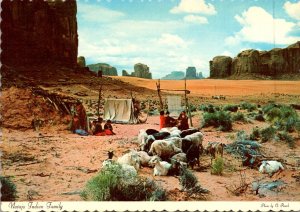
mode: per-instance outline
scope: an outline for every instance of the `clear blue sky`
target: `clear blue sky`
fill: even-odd
[[[234,57],[241,51],[247,49],[269,50],[274,47],[285,47],[300,40],[300,0],[176,0],[77,0],[77,14],[79,41],[78,55],[86,58],[87,64],[103,62],[116,67],[120,75],[122,70],[133,71],[134,64],[139,63],[147,64],[150,68],[153,78],[160,78],[173,71],[185,71],[188,66],[195,66],[198,72],[202,71],[205,76],[209,76],[209,60],[218,55],[226,55]]]

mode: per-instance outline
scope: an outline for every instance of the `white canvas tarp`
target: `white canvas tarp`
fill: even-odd
[[[169,111],[171,116],[178,116],[183,109],[183,107],[181,105],[181,96],[167,96],[168,110]]]
[[[136,124],[138,120],[134,117],[134,109],[132,99],[105,99],[104,110],[104,120],[110,120],[115,123],[125,123]]]

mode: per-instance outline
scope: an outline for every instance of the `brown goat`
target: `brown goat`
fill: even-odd
[[[224,146],[226,146],[225,144],[218,142],[209,142],[207,147],[206,150],[206,154],[210,154],[214,159],[216,156],[217,155],[221,155],[223,158],[223,150]]]

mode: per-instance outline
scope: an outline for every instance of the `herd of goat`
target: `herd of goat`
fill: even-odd
[[[205,150],[202,144],[204,134],[197,129],[193,128],[181,131],[176,127],[172,128],[163,128],[159,131],[154,129],[140,130],[137,138],[140,150],[131,150],[117,159],[117,161],[122,167],[125,170],[132,175],[137,175],[137,171],[142,167],[153,167],[153,176],[180,175],[181,167],[190,167],[193,169],[196,164],[200,167],[200,156],[203,152],[214,158],[218,155],[223,156],[223,150],[226,145],[219,142],[209,142]],[[281,163],[276,161],[263,161],[259,169],[260,173],[266,173],[271,176],[276,172],[284,169]],[[113,159],[114,154],[113,151],[108,151],[108,158],[102,164],[102,168],[108,167],[110,165],[115,163]]]

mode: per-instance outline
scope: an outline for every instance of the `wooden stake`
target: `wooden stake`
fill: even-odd
[[[185,107],[188,114],[188,115],[190,122],[190,126],[193,127],[192,119],[191,114],[190,108],[189,105],[187,96],[187,92],[188,92],[186,88],[186,76],[185,79],[185,86],[184,91],[185,89],[184,93],[185,91]]]
[[[97,112],[98,118],[100,115],[100,104],[101,100],[102,86],[103,86],[101,83],[99,90],[98,103]]]
[[[160,89],[160,80],[159,78],[157,83],[156,81],[157,90],[160,103],[160,110],[161,112],[164,108],[164,107],[161,96]]]

